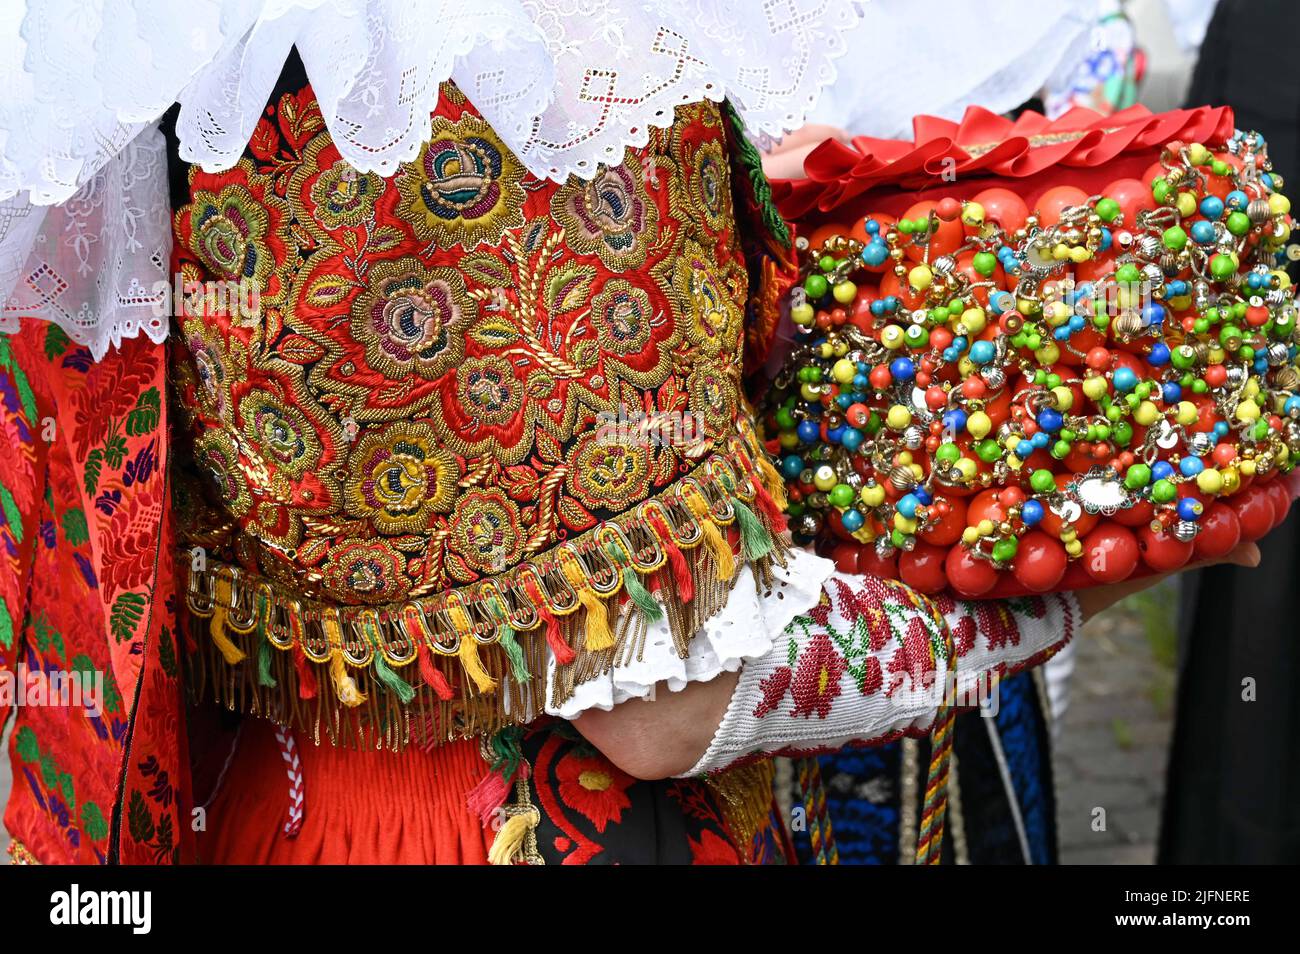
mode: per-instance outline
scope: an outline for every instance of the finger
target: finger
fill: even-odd
[[[849,142],[850,137],[844,130],[824,124],[810,123],[784,136],[781,143],[774,148],[773,152],[780,152],[806,145],[817,145],[829,138],[833,138],[845,144]]]
[[[1241,544],[1228,554],[1224,562],[1244,567],[1251,568],[1259,566],[1262,560],[1262,555],[1256,543],[1250,542]]]

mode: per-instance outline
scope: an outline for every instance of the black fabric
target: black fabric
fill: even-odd
[[[1177,717],[1169,767],[1158,861],[1162,863],[1300,863],[1300,631],[1300,518],[1294,516],[1260,543],[1264,564],[1255,570],[1218,566],[1185,578]],[[1265,135],[1276,171],[1284,175],[1284,192],[1300,196],[1300,89],[1290,51],[1300,36],[1300,5],[1293,0],[1221,0],[1208,30],[1189,93],[1188,105],[1227,103],[1235,109],[1237,127]],[[1254,701],[1246,701],[1244,680],[1253,680]]]

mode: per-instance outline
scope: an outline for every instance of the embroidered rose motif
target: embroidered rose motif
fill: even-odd
[[[344,160],[340,159],[321,173],[310,189],[310,194],[318,221],[327,228],[332,229],[359,225],[373,214],[376,199],[381,195],[385,187],[384,179],[373,173],[360,173]]]
[[[477,305],[467,292],[460,271],[447,267],[425,268],[416,258],[406,257],[395,261],[378,263],[370,269],[367,290],[358,297],[353,305],[351,323],[356,340],[365,343],[367,357],[374,367],[392,379],[399,379],[411,373],[433,380],[453,368],[465,357],[463,333],[477,317]]]
[[[331,547],[322,569],[327,589],[331,597],[352,602],[380,603],[393,601],[399,591],[399,580],[403,579],[403,561],[400,555],[381,543],[362,540],[345,540]]]
[[[753,711],[754,717],[761,718],[774,711],[784,698],[792,680],[793,670],[788,666],[781,666],[759,682],[762,698]]]
[[[515,564],[522,553],[523,535],[518,507],[499,490],[492,490],[467,492],[457,503],[451,526],[451,545],[469,567],[481,573],[497,573]]]
[[[642,182],[643,175],[640,162],[630,155],[626,164],[614,167],[601,167],[592,181],[584,181],[575,177],[557,191],[552,201],[552,212],[556,220],[565,230],[567,243],[579,254],[598,256],[610,270],[623,271],[644,265],[650,236],[654,234],[657,224],[657,210],[649,201]]]
[[[840,679],[846,668],[845,661],[825,633],[817,633],[800,655],[796,672],[791,686],[794,703],[791,715],[808,717],[814,713],[823,720],[829,715],[833,701],[841,692]]]
[[[624,280],[615,278],[606,282],[592,300],[591,314],[602,348],[610,353],[622,356],[640,353],[651,336],[650,321],[652,314],[648,293]]]
[[[319,464],[321,453],[320,428],[313,424],[301,410],[266,390],[254,389],[239,400],[239,417],[242,433],[251,446],[258,450],[266,462],[271,463],[288,476],[299,477]]]
[[[644,499],[649,493],[651,481],[650,453],[646,446],[630,441],[608,440],[598,431],[581,436],[572,452],[572,463],[566,475],[566,489],[590,509],[621,510]]]
[[[440,445],[429,424],[415,422],[394,424],[362,437],[353,451],[350,460],[351,475],[345,490],[349,513],[369,518],[379,532],[393,534],[428,530],[431,514],[449,512],[453,505],[460,469],[456,456]]]
[[[927,688],[929,684],[928,675],[934,672],[934,661],[932,655],[932,646],[927,628],[920,619],[913,618],[909,622],[902,646],[894,652],[888,664],[888,670],[891,675],[890,685],[886,690],[887,697],[903,686],[905,679],[910,680],[912,691]]]

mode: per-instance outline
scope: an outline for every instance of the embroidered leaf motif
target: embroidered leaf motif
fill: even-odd
[[[325,353],[323,347],[303,335],[291,334],[284,338],[277,349],[280,357],[287,361],[301,365],[306,365],[322,359]]]
[[[85,462],[83,478],[85,489],[87,496],[93,496],[97,487],[103,461],[103,451],[99,447],[91,450]]]
[[[110,630],[117,642],[121,643],[131,638],[143,615],[146,600],[144,594],[132,593],[122,593],[115,601],[110,614]]]
[[[154,839],[156,831],[152,815],[141,793],[137,790],[133,790],[129,798],[128,815],[128,830],[132,839],[140,844],[147,844]]]
[[[592,278],[590,270],[574,267],[553,269],[547,279],[547,302],[552,313],[565,312],[580,306],[587,300]]]
[[[13,621],[6,602],[0,601],[0,647],[9,650],[13,647],[15,635]]]
[[[342,302],[351,292],[355,286],[343,276],[335,274],[331,274],[322,277],[313,282],[308,288],[305,297],[306,303],[319,308],[329,308]]]
[[[517,329],[504,317],[481,317],[470,332],[470,336],[477,342],[487,348],[499,348],[504,347],[519,339],[520,335]]]
[[[113,469],[117,469],[122,466],[127,450],[127,445],[124,437],[119,434],[113,434],[108,438],[103,446],[103,456],[106,463]]]
[[[381,252],[394,248],[403,241],[403,236],[400,230],[392,226],[386,225],[377,228],[371,237],[367,247],[370,252]]]
[[[577,501],[567,496],[561,496],[559,502],[559,510],[564,521],[567,525],[576,530],[584,530],[591,526],[594,526],[597,521],[591,513]]]
[[[84,510],[80,508],[73,508],[64,513],[61,521],[64,534],[69,544],[75,546],[81,545],[89,541],[89,534]]]
[[[22,516],[10,491],[0,484],[0,507],[3,511],[5,519],[16,542],[21,543],[24,536],[22,521]]]
[[[137,436],[147,434],[156,428],[160,417],[160,396],[157,387],[152,387],[140,395],[133,410],[127,415],[125,428],[128,436]]]
[[[100,808],[93,802],[89,801],[83,804],[81,811],[81,821],[83,832],[91,839],[97,841],[106,838],[109,832],[108,826]]]
[[[24,763],[29,764],[39,759],[39,745],[35,734],[30,726],[24,725],[17,730],[14,744],[16,753]]]
[[[49,321],[49,325],[45,326],[45,357],[52,361],[61,355],[72,342],[65,330]]]
[[[466,276],[475,280],[487,287],[507,287],[513,285],[512,275],[508,267],[494,256],[484,253],[476,253],[467,256],[460,261],[459,267]]]
[[[159,661],[164,673],[168,676],[174,678],[177,674],[177,664],[175,646],[171,632],[167,626],[162,626],[159,641],[158,639]]]

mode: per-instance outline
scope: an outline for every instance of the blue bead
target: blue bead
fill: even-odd
[[[864,247],[861,253],[862,260],[869,266],[878,266],[882,264],[887,260],[889,252],[887,245],[883,242],[877,239],[871,242]]]
[[[1191,236],[1193,240],[1199,244],[1212,244],[1215,240],[1215,230],[1211,222],[1205,220],[1201,220],[1194,223],[1191,228]]]
[[[880,230],[880,226],[879,222],[872,218],[867,218],[864,223],[865,231],[869,234],[874,235],[878,234]]]
[[[853,403],[852,396],[847,393],[842,393],[836,397],[835,400],[836,405],[843,410],[845,410]]]
[[[1216,196],[1207,196],[1200,202],[1200,210],[1202,215],[1211,220],[1218,219],[1222,214],[1224,210],[1224,202]]]
[[[1031,444],[1037,449],[1045,448],[1050,443],[1050,438],[1048,434],[1042,430],[1033,435],[1030,439]]]
[[[1163,342],[1158,342],[1152,346],[1148,360],[1151,365],[1156,367],[1160,367],[1169,363],[1171,356],[1169,348]]]
[[[1102,253],[1108,251],[1112,245],[1113,241],[1113,237],[1111,231],[1104,226],[1101,230],[1101,239],[1099,249]]]
[[[900,357],[893,360],[890,364],[890,372],[894,379],[900,381],[910,381],[914,376],[915,372],[913,362],[909,359],[904,357]]]
[[[897,511],[909,519],[914,517],[917,509],[920,504],[919,500],[914,495],[909,493],[900,498],[896,506]]]
[[[1174,468],[1166,461],[1161,460],[1152,465],[1152,476],[1153,480],[1170,479],[1174,474]]]
[[[973,362],[981,365],[986,364],[992,361],[996,354],[996,349],[994,345],[991,341],[983,340],[979,340],[972,345],[970,351],[970,357]]]
[[[900,300],[897,296],[891,295],[886,297],[885,302],[885,306],[888,311],[896,311],[900,305]]]
[[[1203,506],[1198,500],[1192,497],[1185,497],[1180,499],[1177,508],[1179,516],[1182,520],[1191,521],[1195,521],[1199,519],[1203,511]]]
[[[1136,387],[1138,380],[1136,373],[1130,368],[1122,366],[1114,370],[1112,377],[1113,383],[1116,389],[1122,392],[1127,392]]]
[[[782,471],[784,476],[788,479],[797,479],[804,469],[804,462],[801,456],[792,454],[786,456],[782,461]]]
[[[943,414],[942,421],[945,429],[950,430],[954,433],[959,434],[966,429],[967,416],[964,411],[957,409],[953,409]]]
[[[862,514],[855,509],[848,509],[842,515],[841,520],[845,529],[851,533],[855,532],[863,526],[864,522],[864,518]]]
[[[952,347],[947,347],[942,353],[943,360],[947,363],[952,363],[958,361],[960,358],[960,352]]]
[[[860,373],[855,375],[851,383],[856,393],[857,392],[865,391],[869,387],[870,383],[868,376]]]
[[[1042,519],[1044,515],[1044,509],[1041,503],[1036,500],[1028,500],[1023,503],[1021,510],[1021,519],[1028,526],[1033,526],[1039,523]]]
[[[931,495],[923,488],[918,488],[913,493],[916,498],[924,505],[929,505],[932,501]]]
[[[1182,390],[1178,384],[1173,382],[1167,382],[1162,387],[1162,399],[1167,404],[1171,404],[1176,403],[1181,400]]]
[[[845,428],[840,438],[840,442],[842,446],[851,451],[856,450],[862,443],[865,438],[861,432],[853,428]]]
[[[1226,199],[1226,207],[1238,210],[1243,210],[1247,207],[1249,200],[1247,195],[1242,190],[1233,190],[1228,195]]]
[[[797,435],[802,443],[812,443],[818,440],[820,435],[820,428],[817,422],[805,420],[799,423],[797,429]]]
[[[966,350],[968,343],[967,337],[963,335],[959,335],[954,338],[952,343],[952,347],[956,348],[959,355]]]
[[[1083,330],[1086,325],[1086,319],[1080,315],[1074,315],[1069,319],[1068,326],[1070,331],[1076,333]]]
[[[1190,454],[1182,457],[1179,462],[1179,469],[1183,476],[1190,477],[1194,477],[1204,469],[1204,464],[1200,458]]]
[[[1063,341],[1067,341],[1071,336],[1072,330],[1068,324],[1057,328],[1053,332],[1053,336],[1056,340]]]
[[[1216,437],[1221,438],[1225,436],[1229,433],[1230,429],[1229,425],[1223,421],[1217,421],[1214,426],[1214,430]],[[1297,400],[1295,397],[1290,400]]]
[[[1284,406],[1284,411],[1288,416],[1300,411],[1300,397],[1294,396],[1288,398]]]
[[[827,439],[830,443],[839,444],[843,436],[849,429],[845,424],[834,428],[828,428],[827,433]]]
[[[1050,433],[1054,433],[1062,427],[1063,422],[1062,415],[1056,410],[1049,408],[1044,408],[1038,413],[1037,420],[1039,426],[1042,430]]]

